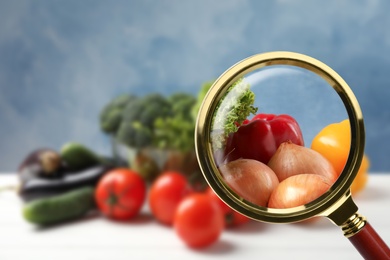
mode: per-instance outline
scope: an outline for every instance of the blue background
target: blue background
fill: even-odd
[[[43,146],[58,149],[67,141],[79,141],[104,154],[110,154],[108,138],[99,130],[98,115],[100,110],[110,99],[119,94],[130,93],[141,95],[148,92],[160,92],[166,94],[181,91],[196,94],[203,82],[215,78],[237,61],[257,53],[279,50],[300,52],[321,60],[339,73],[351,87],[359,101],[365,118],[366,128],[366,152],[371,160],[371,172],[390,172],[390,101],[390,17],[388,13],[390,2],[385,0],[323,1],[284,0],[272,1],[237,1],[233,0],[213,1],[200,0],[192,1],[102,1],[88,0],[42,1],[1,0],[0,5],[0,171],[14,171],[21,160],[31,150]],[[308,100],[308,108],[315,104],[316,100]]]

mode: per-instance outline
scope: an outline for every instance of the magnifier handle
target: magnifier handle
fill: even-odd
[[[390,249],[386,244],[380,237],[368,222],[365,222],[365,225],[355,234],[347,238],[350,240],[350,241],[364,258],[365,259],[379,260],[386,259],[390,259]]]

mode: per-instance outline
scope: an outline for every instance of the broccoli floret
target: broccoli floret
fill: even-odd
[[[184,151],[188,151],[194,147],[194,136],[195,122],[191,115],[192,108],[196,102],[196,98],[188,94],[182,93],[177,93],[167,98],[171,104],[172,112],[170,116],[158,118],[155,122],[155,145],[160,148],[165,149],[174,149]]]
[[[132,102],[137,99],[135,96],[126,94],[125,95],[121,95],[115,98],[110,102],[106,105],[105,105],[100,113],[99,117],[100,121],[100,126],[101,128],[105,133],[112,134],[116,133],[120,124],[122,120],[122,112],[124,108],[128,103]]]
[[[140,148],[151,145],[153,143],[154,133],[154,123],[159,118],[165,118],[171,115],[171,105],[165,97],[159,94],[150,94],[128,103],[122,112],[122,122],[116,138],[129,146]]]
[[[111,109],[108,111],[103,119],[101,119],[101,128],[104,132],[109,133],[115,133],[117,130],[121,121],[121,110],[116,108],[115,109]]]
[[[195,126],[193,122],[185,119],[179,115],[168,118],[160,118],[156,120],[155,125],[155,145],[162,149],[173,149],[183,151],[188,151],[194,148],[194,132]]]
[[[115,124],[115,131],[110,129],[110,133],[115,133],[115,137],[118,141],[131,147],[139,148],[151,146],[167,149],[189,150],[194,147],[194,137],[195,122],[191,115],[193,107],[196,102],[196,98],[187,93],[175,93],[167,98],[157,93],[153,93],[145,96],[128,101],[115,100],[110,103],[111,110],[105,112],[105,117],[109,117]],[[107,123],[111,126],[114,124],[107,119]]]
[[[129,103],[124,109],[123,112],[123,120],[127,122],[140,122],[144,126],[149,128],[153,128],[154,122],[156,118],[161,117],[165,117],[171,114],[171,107],[169,102],[162,95],[158,94],[150,94]]]
[[[168,97],[168,101],[169,101],[172,107],[172,115],[178,116],[176,115],[178,115],[182,116],[185,120],[192,121],[192,110],[196,102],[196,98],[193,96],[189,94],[185,93],[177,93]]]
[[[122,143],[128,145],[126,146],[134,147],[138,148],[148,146],[152,143],[152,133],[150,129],[144,126],[138,121],[133,121],[135,122],[121,122],[120,126],[116,135],[117,140]]]
[[[144,108],[141,112],[140,115],[139,120],[142,124],[143,125],[149,127],[147,128],[152,128],[154,127],[154,123],[157,118],[164,118],[169,116],[172,115],[172,109],[171,105],[167,99],[161,95],[157,94],[152,94],[145,96],[143,99],[144,104]]]
[[[145,106],[144,105],[143,99],[142,97],[138,99],[128,103],[124,108],[122,111],[122,117],[123,121],[130,122],[135,121],[139,121],[139,118],[141,113]]]

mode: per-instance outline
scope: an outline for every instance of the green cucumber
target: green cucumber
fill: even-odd
[[[44,225],[56,224],[62,222],[75,219],[83,216],[91,210],[96,208],[94,197],[94,188],[89,186],[76,189],[62,194],[46,198],[37,199],[24,205],[22,213],[25,219],[30,222],[35,224]]]
[[[60,155],[62,159],[70,170],[83,170],[90,167],[102,164],[102,160],[99,155],[98,155],[93,151],[87,147],[82,144],[74,142],[70,142],[63,145],[60,151]]]

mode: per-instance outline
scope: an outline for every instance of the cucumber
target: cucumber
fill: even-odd
[[[103,160],[93,151],[85,146],[79,143],[74,142],[70,142],[63,145],[60,151],[60,155],[62,159],[66,165],[69,169],[74,171],[83,170],[90,167],[102,164]]]
[[[22,213],[26,220],[32,223],[42,225],[49,225],[75,219],[83,216],[91,210],[96,208],[94,197],[94,188],[89,186],[80,188],[58,195],[46,198],[38,199],[30,202],[24,205]]]

